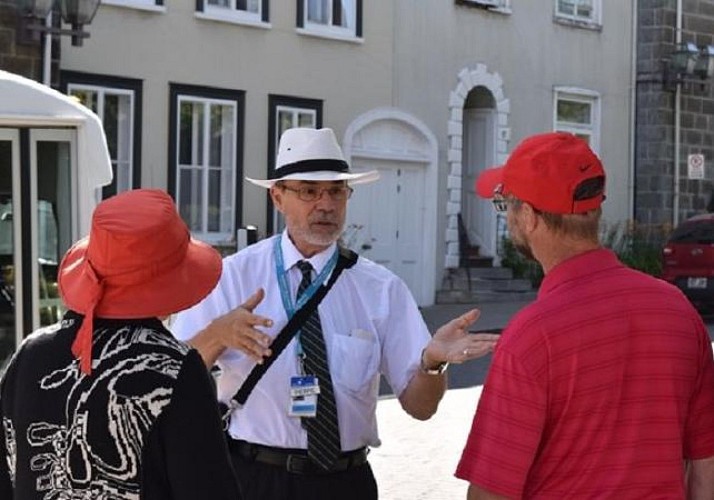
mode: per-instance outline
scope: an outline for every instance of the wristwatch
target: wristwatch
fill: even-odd
[[[443,374],[446,370],[448,366],[448,362],[445,361],[440,363],[434,367],[427,367],[424,362],[424,357],[425,349],[423,349],[421,354],[420,363],[420,369],[422,373],[429,375],[439,375]]]

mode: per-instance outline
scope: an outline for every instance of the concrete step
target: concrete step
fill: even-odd
[[[528,279],[514,279],[510,268],[494,268],[470,269],[471,279],[470,288],[466,269],[451,269],[445,276],[441,288],[437,293],[436,304],[447,304],[500,302],[518,300],[533,300],[537,292]]]
[[[472,291],[464,290],[441,290],[436,292],[436,304],[473,304],[496,303],[502,303],[524,301],[531,301],[535,299],[538,291],[534,290],[519,292]]]

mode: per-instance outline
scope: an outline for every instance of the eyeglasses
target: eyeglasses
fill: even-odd
[[[508,200],[503,194],[503,184],[498,184],[494,190],[492,201],[495,211],[499,213],[506,213],[508,206]]]
[[[279,187],[285,190],[295,192],[301,201],[310,202],[316,201],[322,198],[323,193],[327,193],[331,200],[337,202],[345,201],[350,198],[354,188],[344,185],[333,186],[325,188],[309,185],[305,185],[298,188],[292,188],[283,184],[282,183]]]

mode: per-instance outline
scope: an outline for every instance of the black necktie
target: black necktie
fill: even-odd
[[[341,451],[337,412],[332,383],[330,375],[326,349],[317,308],[301,328],[300,339],[304,355],[304,368],[306,374],[316,376],[319,383],[320,392],[318,396],[317,412],[315,417],[306,417],[302,419],[302,423],[308,434],[308,456],[325,470],[329,470],[338,457]],[[298,299],[309,286],[312,280],[311,274],[312,266],[308,261],[299,261],[297,265],[302,273],[303,277],[298,289],[297,295]]]

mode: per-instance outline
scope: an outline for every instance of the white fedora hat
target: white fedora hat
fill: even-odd
[[[349,167],[336,140],[333,130],[328,128],[317,129],[307,128],[292,128],[285,131],[280,138],[279,149],[276,162],[276,167],[270,179],[263,180],[246,177],[249,182],[262,187],[269,188],[278,181],[285,180],[336,181],[344,180],[351,184],[358,184],[371,182],[379,179],[379,172],[375,170],[361,173],[353,173],[349,171]]]

